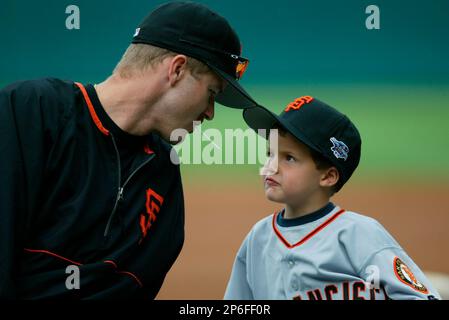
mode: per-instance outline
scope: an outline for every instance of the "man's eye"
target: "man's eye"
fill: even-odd
[[[293,157],[294,156],[289,155],[288,156],[287,154],[286,159],[288,162],[293,162],[297,160]]]

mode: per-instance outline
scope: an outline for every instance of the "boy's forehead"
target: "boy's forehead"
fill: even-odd
[[[281,151],[281,149],[285,149],[296,150],[302,152],[309,149],[308,148],[303,142],[302,142],[295,137],[290,133],[285,131],[282,132],[276,129],[272,129],[272,130],[270,130],[268,143],[270,144],[270,149],[273,149],[274,146],[271,145],[276,142],[278,147]],[[277,130],[277,132],[275,131],[274,130]]]

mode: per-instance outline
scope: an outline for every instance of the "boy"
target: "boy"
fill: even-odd
[[[306,96],[297,99],[288,105],[279,117],[261,106],[244,110],[243,116],[247,124],[254,130],[278,128],[278,150],[274,153],[271,145],[268,160],[263,170],[265,193],[268,200],[285,204],[284,209],[256,223],[244,241],[236,257],[224,299],[278,299],[315,300],[440,299],[439,295],[416,265],[387,231],[375,220],[343,209],[328,201],[346,183],[360,162],[361,139],[357,129],[347,117],[328,105],[310,96]]]

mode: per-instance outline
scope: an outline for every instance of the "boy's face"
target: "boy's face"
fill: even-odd
[[[270,148],[269,158],[263,169],[263,173],[265,192],[266,197],[272,201],[283,203],[287,205],[295,207],[302,206],[316,198],[320,191],[320,182],[323,172],[317,169],[307,146],[297,140],[291,134],[287,133],[284,135],[279,134],[278,139],[278,147],[277,154],[273,154],[274,148]]]

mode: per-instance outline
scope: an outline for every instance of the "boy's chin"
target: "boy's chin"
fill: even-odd
[[[266,198],[270,201],[281,203],[285,202],[284,201],[283,197],[280,196],[275,194],[269,190],[266,190],[265,193]]]

